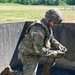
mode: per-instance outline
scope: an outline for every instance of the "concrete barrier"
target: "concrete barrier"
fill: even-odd
[[[75,24],[73,23],[62,23],[61,25],[54,28],[54,34],[57,40],[61,42],[59,43],[61,43],[69,50],[65,53],[67,54],[62,58],[57,60],[56,66],[62,67],[70,69],[74,69],[75,71],[75,57],[74,59],[75,53]]]
[[[21,40],[23,39],[24,35],[25,32],[24,32],[26,28],[25,29],[25,25],[28,25],[32,22],[27,23],[29,22],[16,22],[12,23],[0,23],[0,71],[2,70],[7,66],[11,65],[11,66],[13,69],[16,65],[17,67],[22,65],[20,61],[19,61],[17,56],[18,52],[18,46]],[[58,59],[55,66],[62,67],[66,68],[73,69],[75,70],[75,57],[74,59],[75,55],[75,23],[63,23],[53,28],[55,38],[61,43],[65,46],[67,47],[68,51],[67,51],[65,56],[62,58]]]

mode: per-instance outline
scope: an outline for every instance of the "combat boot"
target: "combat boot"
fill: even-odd
[[[11,75],[11,72],[9,67],[6,67],[1,73],[1,75]]]
[[[14,71],[12,70],[8,67],[6,67],[1,73],[0,75],[24,75],[22,73],[24,72],[16,71],[18,70]]]

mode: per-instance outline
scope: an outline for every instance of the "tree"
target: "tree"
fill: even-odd
[[[67,0],[67,4],[71,5],[75,5],[75,0]]]
[[[12,0],[9,0],[9,2],[12,2]]]
[[[57,5],[59,5],[61,1],[62,0],[56,0],[54,4]]]
[[[66,3],[69,4],[75,4],[75,0],[0,0],[0,2],[11,2],[15,3],[16,1],[16,3],[27,4],[31,4],[34,5],[32,4],[36,5],[40,4],[49,5],[61,5]]]
[[[5,0],[0,0],[0,3],[5,3],[7,1]]]

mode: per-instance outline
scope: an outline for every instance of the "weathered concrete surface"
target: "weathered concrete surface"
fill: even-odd
[[[4,69],[6,66],[9,66],[9,63],[13,69],[15,66],[19,66],[22,65],[18,60],[17,56],[18,52],[18,46],[21,40],[23,39],[24,35],[25,32],[24,32],[26,28],[25,28],[25,22],[17,22],[13,23],[1,23],[0,26],[0,70]],[[68,51],[67,51],[65,56],[62,58],[57,60],[56,66],[63,67],[71,69],[75,69],[75,57],[74,59],[75,55],[75,24],[73,23],[62,23],[62,24],[53,28],[55,38],[59,41],[65,46],[67,47]],[[28,26],[31,22],[27,23],[26,24],[28,24]]]
[[[75,55],[75,24],[73,23],[65,23],[61,24],[61,25],[54,28],[54,34],[57,40],[61,41],[59,42],[61,43],[69,50],[65,53],[67,54],[62,58],[58,60],[57,61],[56,66],[57,66],[61,65],[59,66],[64,67],[71,69],[71,68],[74,69],[75,69],[75,57],[74,59]]]
[[[1,23],[0,26],[0,70],[3,70],[7,65],[8,67],[11,61],[12,61],[13,57],[14,54],[17,49],[18,43],[19,38],[24,25],[24,22],[21,22],[17,23]],[[17,58],[17,55],[16,56],[15,58]],[[17,54],[17,52],[15,53]],[[16,61],[15,59],[14,61]]]

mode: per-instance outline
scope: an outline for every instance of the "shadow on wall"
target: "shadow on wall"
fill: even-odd
[[[75,70],[66,69],[57,67],[52,67],[51,69],[51,73],[54,75],[75,75]],[[37,70],[37,75],[41,75],[43,67],[43,65],[39,64],[38,71]]]
[[[75,50],[74,52],[75,48],[75,25],[65,24],[64,23],[60,25],[53,28],[55,38],[62,44],[66,47],[68,51],[66,53],[64,57],[65,59],[69,61],[74,62],[75,60],[74,55],[75,57]]]

